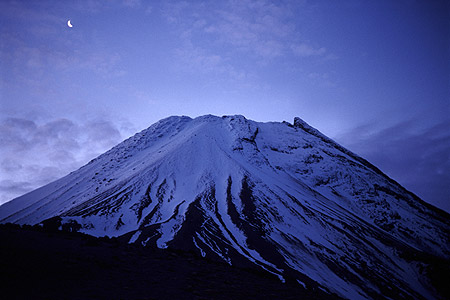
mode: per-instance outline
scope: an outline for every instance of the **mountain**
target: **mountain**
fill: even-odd
[[[365,160],[334,142],[297,117],[292,124],[285,122],[259,123],[240,116],[219,117],[208,115],[193,119],[186,117],[169,117],[128,139],[69,175],[0,206],[0,219],[2,223],[32,224],[56,222],[65,230],[75,230],[95,236],[113,236],[148,247],[180,249],[195,252],[206,257],[222,260],[232,265],[261,268],[279,277],[281,281],[294,281],[307,290],[319,290],[348,299],[432,299],[449,296],[444,278],[448,275],[450,256],[450,215],[422,201]]]

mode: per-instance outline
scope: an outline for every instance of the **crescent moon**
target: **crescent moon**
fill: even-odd
[[[67,26],[71,28],[74,26],[71,24],[71,20],[68,20],[67,22]]]

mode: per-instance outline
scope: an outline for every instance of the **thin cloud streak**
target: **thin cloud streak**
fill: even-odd
[[[450,213],[450,131],[450,121],[445,121],[430,127],[420,128],[420,120],[409,120],[378,130],[374,125],[368,124],[357,128],[336,138],[342,144],[367,159],[405,187],[416,194],[424,200]]]

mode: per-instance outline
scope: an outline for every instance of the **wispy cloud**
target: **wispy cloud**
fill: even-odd
[[[192,66],[197,62],[199,67],[194,69],[202,69],[204,65],[220,64],[223,68],[209,68],[205,70],[213,71],[226,69],[235,70],[239,74],[251,72],[241,63],[246,60],[255,62],[261,65],[267,65],[279,58],[285,58],[293,55],[311,59],[316,58],[324,59],[332,54],[323,47],[310,45],[307,41],[302,40],[299,32],[297,16],[292,11],[293,6],[302,6],[302,3],[263,1],[233,1],[206,3],[170,2],[164,7],[163,13],[169,23],[177,31],[183,44],[177,52],[177,56],[182,52],[187,64]]]
[[[141,0],[123,0],[123,2],[122,2],[126,7],[135,8],[140,7],[141,5]]]
[[[92,14],[95,14],[100,12],[104,9],[105,3],[105,1],[97,0],[87,0],[83,1],[77,1],[73,2],[73,6],[75,10]],[[63,4],[67,5],[67,2]]]
[[[57,24],[61,20],[63,20],[63,18],[44,9],[34,9],[39,7],[39,3],[34,3],[31,5],[27,5],[27,3],[19,1],[0,1],[0,16],[8,20],[24,20],[28,22],[34,26],[29,27],[43,26],[49,23]]]
[[[216,71],[219,70],[224,62],[223,58],[217,54],[209,54],[201,48],[193,46],[191,42],[186,42],[183,47],[179,48],[175,50],[176,57],[184,63],[178,68],[183,69],[194,70],[197,72],[204,72],[208,73],[214,70]]]
[[[191,37],[195,34],[208,34],[209,40],[221,45],[232,46],[236,50],[252,53],[262,57],[272,57],[281,55],[284,50],[283,39],[292,34],[295,28],[285,19],[288,14],[286,7],[278,6],[270,2],[262,1],[257,2],[249,1],[230,1],[223,5],[217,5],[212,8],[208,6],[200,5],[189,5],[185,2],[180,2],[172,5],[167,10],[167,19],[171,22],[180,25],[191,33]]]
[[[373,124],[366,124],[336,138],[345,146],[364,157],[413,192],[418,194],[422,199],[450,212],[450,185],[450,134],[448,130],[450,124],[448,120],[432,126],[422,127],[420,120],[410,120],[395,125],[380,129]]]
[[[107,77],[123,75],[125,71],[118,66],[122,57],[117,53],[92,51],[85,49],[75,49],[67,50],[49,49],[44,46],[36,46],[32,47],[17,45],[11,40],[9,49],[0,49],[0,57],[7,58],[17,73],[23,73],[29,71],[30,76],[34,74],[42,76],[35,71],[44,70],[64,71],[71,70],[83,70],[93,71],[99,75]],[[7,38],[3,35],[2,37]]]
[[[238,7],[237,14],[235,10],[218,10],[215,20],[205,24],[203,28],[204,33],[213,34],[215,39],[220,43],[231,46],[240,51],[252,53],[264,58],[269,58],[282,55],[285,50],[283,38],[293,32],[293,26],[286,23],[284,19],[278,15],[278,7],[271,5],[262,5],[256,8],[249,5],[246,6],[241,3],[239,5],[233,4]]]
[[[307,75],[307,76],[312,82],[320,86],[331,88],[336,87],[338,86],[337,82],[334,80],[332,74],[331,74],[327,72],[323,73],[317,72],[312,72]]]
[[[176,68],[178,72],[181,71],[194,72],[197,74],[204,74],[204,75],[213,73],[217,75],[225,75],[238,81],[246,78],[249,76],[243,69],[237,69],[225,58],[219,54],[211,53],[200,47],[196,47],[188,40],[183,45],[185,46],[175,49]]]
[[[321,56],[325,54],[327,50],[323,47],[319,48],[315,48],[310,45],[303,43],[299,43],[301,44],[291,46],[291,48],[294,54],[300,56],[304,57],[315,56]]]
[[[22,194],[54,180],[76,169],[91,159],[120,142],[122,138],[119,127],[106,120],[93,120],[82,124],[68,119],[58,119],[41,123],[26,118],[6,118],[0,122],[0,203],[7,201]]]

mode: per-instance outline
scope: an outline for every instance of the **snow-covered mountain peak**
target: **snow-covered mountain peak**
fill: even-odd
[[[423,202],[365,160],[331,140],[297,117],[292,124],[285,122],[258,123],[239,115],[220,117],[208,115],[192,119],[184,116],[163,119],[126,140],[67,176],[18,198],[0,207],[0,222],[35,224],[53,217],[61,217],[61,225],[97,236],[120,236],[130,242],[150,246],[180,248],[242,266],[257,266],[286,280],[294,280],[306,288],[319,288],[350,299],[387,297],[400,298],[434,298],[436,294],[429,280],[420,272],[430,267],[430,261],[450,260],[450,218],[448,214]]]

